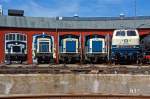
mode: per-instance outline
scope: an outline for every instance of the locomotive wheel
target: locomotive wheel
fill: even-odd
[[[64,62],[62,63],[68,63],[70,61],[68,60],[67,62],[67,57],[63,57],[62,61]]]
[[[90,63],[93,63],[93,58],[91,56],[90,61]]]
[[[68,58],[68,62],[71,63],[71,58]],[[66,60],[67,62],[67,59]]]
[[[93,61],[95,63],[97,63],[97,59],[98,60],[96,56]]]
[[[41,62],[39,58],[37,58],[37,64],[41,64],[42,62],[42,60]]]
[[[85,65],[86,63],[90,63],[90,60],[89,59],[85,59],[84,61]]]
[[[83,65],[83,58],[80,57],[79,60],[81,65],[82,63]]]
[[[116,65],[116,60],[111,60],[111,64],[114,65]]]
[[[137,59],[136,62],[136,64],[141,64],[142,63],[140,59]]]
[[[6,64],[9,65],[11,64],[11,61],[10,60],[6,60]]]
[[[110,62],[107,58],[106,56],[104,59],[104,63],[106,64],[110,64]]]
[[[20,63],[21,65],[23,61],[21,59]]]

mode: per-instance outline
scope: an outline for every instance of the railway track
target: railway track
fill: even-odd
[[[150,96],[134,96],[126,95],[128,96],[122,95],[18,95],[16,96],[0,96],[0,99],[150,99]]]
[[[42,73],[59,74],[68,74],[75,73],[92,74],[150,74],[150,66],[139,66],[123,65],[114,66],[100,65],[75,65],[71,64],[69,65],[1,65],[0,68],[0,74],[31,74],[31,73],[34,74]]]

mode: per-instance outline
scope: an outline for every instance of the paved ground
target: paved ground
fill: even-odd
[[[9,74],[0,74],[0,95],[19,95],[23,94],[28,95],[32,94],[36,95],[43,94],[75,94],[73,95],[80,94],[92,94],[111,95],[139,95],[150,96],[150,75],[140,75],[120,74],[13,74],[15,75]]]

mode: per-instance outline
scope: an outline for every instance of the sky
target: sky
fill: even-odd
[[[139,16],[150,16],[150,0],[0,0],[0,5],[2,5],[3,9],[4,15],[7,15],[7,10],[10,9],[20,9],[25,11],[25,16],[44,17],[51,17],[62,16],[62,17],[66,16],[70,17],[75,15],[76,14],[81,17],[115,17],[121,15],[119,14],[123,14],[126,16],[135,16],[135,7],[136,9],[136,15]],[[135,5],[135,1],[136,3],[136,8]]]

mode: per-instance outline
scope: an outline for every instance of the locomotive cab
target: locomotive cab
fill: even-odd
[[[25,61],[27,61],[27,36],[25,34],[21,33],[7,33],[5,36],[5,61],[6,63],[10,63],[14,62],[17,63],[21,63]]]
[[[118,30],[115,30],[113,33],[112,41],[111,50],[111,58],[112,62],[123,63],[139,62],[140,53],[140,49],[139,36],[138,31],[134,29],[122,29]]]
[[[60,36],[59,47],[60,48],[59,51],[59,56],[60,62],[67,63],[75,62],[79,62],[80,60],[80,56],[81,58],[80,53],[80,48],[79,41],[80,37],[75,35],[62,35],[64,36]]]

